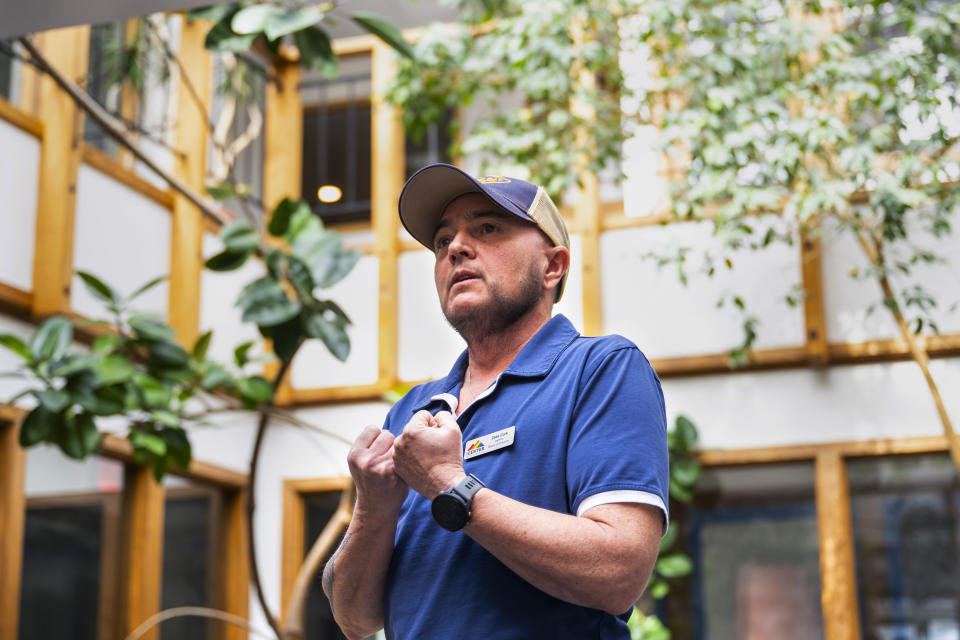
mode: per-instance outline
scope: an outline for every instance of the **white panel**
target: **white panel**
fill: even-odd
[[[633,340],[651,358],[725,352],[743,342],[742,315],[729,300],[723,308],[717,308],[718,299],[738,294],[745,303],[747,312],[760,320],[755,348],[803,345],[804,335],[802,306],[789,307],[784,298],[801,280],[798,248],[776,242],[764,251],[742,251],[735,254],[731,270],[720,260],[712,277],[701,273],[704,251],[710,250],[714,256],[723,255],[709,221],[644,227],[605,232],[601,237],[604,324],[605,332],[621,334]],[[655,259],[643,257],[651,252],[673,253],[680,247],[692,247],[687,259],[688,286],[681,285],[674,265],[658,268]],[[752,222],[761,229],[768,224],[778,224],[779,219],[767,217]]]
[[[42,444],[30,448],[27,452],[25,475],[25,495],[30,498],[46,495],[56,495],[100,492],[115,493],[122,491],[123,477],[123,464],[118,461],[97,456],[92,456],[82,461],[70,459],[56,445]]]
[[[701,432],[701,448],[731,449],[867,439],[936,435],[943,432],[928,389],[918,366],[912,362],[834,367],[823,370],[805,369],[665,379],[663,383],[670,426],[678,413],[692,419]],[[960,387],[960,359],[933,360],[931,369],[951,416],[960,416],[960,394],[950,392]]]
[[[346,362],[341,362],[331,355],[324,344],[317,340],[310,340],[301,348],[291,367],[291,383],[294,388],[311,388],[369,384],[376,382],[378,375],[378,262],[375,256],[363,256],[348,276],[321,295],[340,304],[353,323],[348,329],[351,342],[351,350]]]
[[[578,330],[582,332],[583,326],[582,264],[581,243],[578,235],[570,235],[571,247],[571,260],[563,296],[559,302],[553,307],[554,314],[564,314]]]
[[[867,260],[853,235],[843,230],[824,234],[823,249],[823,264],[825,304],[827,315],[827,335],[830,342],[856,342],[900,336],[890,311],[882,304],[882,294],[879,283],[875,278],[853,278],[850,271],[855,268],[859,274],[866,274]],[[891,283],[898,295],[919,282],[938,302],[937,312],[933,315],[941,333],[954,333],[960,331],[960,313],[950,309],[960,301],[960,235],[955,233],[938,240],[915,226],[910,231],[912,244],[947,260],[946,264],[920,264],[912,266],[910,278],[895,274],[891,276]],[[913,309],[905,308],[908,317],[912,317]],[[871,314],[867,312],[872,304],[875,308]],[[889,251],[898,251],[895,245]]]
[[[399,356],[398,375],[401,380],[412,381],[445,377],[452,364],[465,347],[465,343],[444,318],[439,303],[433,278],[434,255],[427,250],[402,252],[398,261],[399,277]]]
[[[27,291],[33,291],[32,277],[35,237],[40,151],[40,140],[0,119],[0,153],[3,159],[0,163],[4,168],[0,173],[0,191],[3,195],[4,204],[0,218],[3,231],[0,235],[0,281]]]
[[[78,179],[74,257],[74,269],[90,272],[123,294],[128,294],[154,277],[170,274],[171,216],[169,210],[94,169],[81,164]],[[87,291],[79,277],[74,276],[72,288],[72,309],[88,317],[105,317],[103,305]],[[156,312],[166,315],[168,303],[168,284],[164,282],[137,299],[134,305],[137,310]]]
[[[201,287],[200,332],[202,333],[212,329],[214,333],[208,355],[212,359],[228,364],[232,362],[234,349],[243,342],[252,341],[261,344],[262,339],[255,325],[243,322],[241,310],[234,305],[242,288],[265,274],[265,269],[260,259],[250,259],[236,271],[216,272],[205,269],[202,274]],[[203,254],[206,259],[222,251],[223,245],[217,236],[207,233],[203,240]],[[255,349],[250,355],[263,352],[259,349]]]

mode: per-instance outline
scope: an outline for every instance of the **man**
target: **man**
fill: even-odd
[[[399,200],[400,219],[411,235],[435,253],[435,284],[444,315],[468,345],[446,378],[415,387],[390,411],[383,429],[366,427],[347,457],[358,490],[354,516],[341,545],[324,569],[323,584],[338,624],[349,638],[363,638],[384,626],[388,639],[630,638],[625,621],[649,578],[667,518],[667,455],[663,398],[658,378],[640,351],[622,337],[583,338],[562,315],[551,318],[553,304],[561,296],[569,263],[569,239],[560,214],[543,189],[522,180],[491,176],[475,179],[451,165],[435,164],[421,169],[406,183]]]

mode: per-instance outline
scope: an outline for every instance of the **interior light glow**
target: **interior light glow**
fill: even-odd
[[[341,189],[334,185],[323,185],[318,189],[317,196],[320,201],[326,203],[334,203],[340,200],[342,196],[342,192]]]

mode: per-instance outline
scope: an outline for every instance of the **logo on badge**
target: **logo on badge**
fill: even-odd
[[[516,426],[509,427],[466,442],[464,450],[464,460],[465,460],[510,446],[514,443]]]

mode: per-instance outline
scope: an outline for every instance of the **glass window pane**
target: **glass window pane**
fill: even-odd
[[[321,572],[317,572],[308,595],[305,619],[305,637],[314,640],[340,640],[345,638],[333,619],[328,600],[321,587]],[[305,556],[313,542],[320,534],[337,509],[341,494],[339,490],[308,495],[305,499]],[[339,544],[339,541],[331,547],[331,551],[324,560],[324,564]]]
[[[701,477],[696,504],[676,515],[684,522],[688,551],[695,565],[690,588],[671,591],[668,618],[676,640],[687,638],[715,640],[809,640],[823,637],[821,613],[817,526],[813,490],[813,466],[803,463],[706,469]]]
[[[43,445],[28,449],[26,475],[26,509],[18,638],[25,640],[40,638],[71,638],[81,640],[114,637],[113,631],[119,622],[116,618],[118,550],[121,491],[123,472],[122,465],[116,461],[95,457],[79,462],[68,459],[54,447]]]
[[[214,518],[219,511],[218,494],[216,489],[195,485],[181,479],[169,476],[164,481],[166,492],[164,521],[162,609],[185,606],[215,607],[213,585],[215,574],[214,558],[215,526]],[[184,617],[165,621],[160,628],[160,637],[165,640],[205,640],[215,638],[216,623],[208,618]]]
[[[848,463],[862,633],[864,640],[960,640],[960,477],[947,454],[853,460]]]

